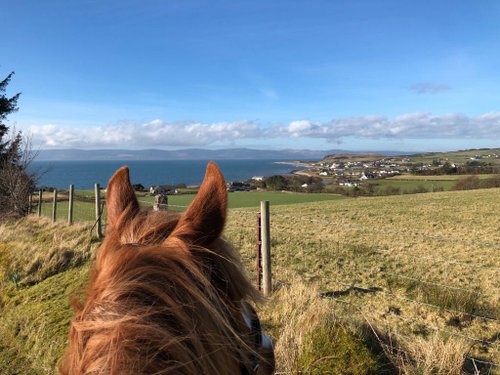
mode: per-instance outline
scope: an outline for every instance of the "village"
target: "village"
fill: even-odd
[[[323,185],[336,186],[346,188],[360,187],[366,184],[400,175],[420,175],[424,176],[433,175],[472,174],[482,173],[489,174],[497,173],[500,155],[496,150],[492,151],[462,156],[458,158],[453,154],[387,156],[376,154],[340,154],[328,155],[319,161],[309,161],[279,162],[296,166],[301,166],[301,169],[296,169],[287,175],[273,176],[254,176],[245,181],[227,181],[227,192],[241,192],[255,190],[284,190],[308,192],[321,192]],[[141,185],[140,191],[148,191],[150,195],[165,195],[188,194],[196,192],[198,185],[188,186],[181,184],[179,185],[160,185],[150,186],[147,190]]]
[[[299,174],[322,177],[326,182],[346,187],[357,187],[370,180],[383,179],[404,174],[430,175],[441,174],[460,174],[464,171],[469,173],[471,169],[476,169],[480,172],[489,165],[497,164],[500,156],[497,152],[482,154],[476,154],[466,157],[461,163],[445,157],[440,157],[424,162],[413,156],[397,156],[385,157],[381,155],[360,155],[352,154],[330,155],[318,162],[300,163],[308,168],[304,171],[295,171]]]

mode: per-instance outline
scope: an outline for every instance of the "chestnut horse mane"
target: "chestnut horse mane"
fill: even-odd
[[[67,350],[59,365],[60,374],[239,374],[243,363],[256,354],[241,312],[241,301],[259,301],[260,296],[244,273],[238,254],[230,244],[220,237],[226,220],[227,194],[223,177],[215,164],[209,162],[206,175],[197,195],[185,213],[180,215],[164,212],[141,212],[130,181],[128,170],[125,166],[114,174],[107,187],[107,227],[105,239],[98,252],[87,289],[85,301],[74,306],[75,314],[71,323]]]

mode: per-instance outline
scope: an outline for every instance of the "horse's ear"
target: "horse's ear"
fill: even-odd
[[[111,178],[107,187],[107,231],[108,233],[115,228],[121,223],[135,216],[139,210],[139,204],[135,195],[135,193],[130,181],[128,168],[124,166],[117,170]]]
[[[227,192],[224,178],[216,164],[211,161],[207,166],[205,177],[196,196],[187,209],[180,218],[178,223],[169,238],[176,237],[192,244],[204,246],[208,245],[218,238],[222,233],[226,219],[227,207]]]

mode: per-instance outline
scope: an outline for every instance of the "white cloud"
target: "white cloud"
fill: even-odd
[[[35,143],[43,148],[113,148],[122,147],[126,148],[169,147],[197,147],[210,145],[216,143],[229,145],[239,140],[283,138],[314,138],[337,142],[346,137],[373,139],[500,139],[500,112],[490,112],[477,117],[471,117],[461,114],[434,115],[418,112],[400,115],[391,119],[386,116],[361,116],[335,119],[324,122],[305,120],[299,120],[284,124],[269,127],[254,121],[206,123],[198,122],[166,122],[158,119],[147,123],[122,122],[114,124],[90,127],[67,127],[52,125],[34,125],[27,129],[32,135]]]
[[[471,139],[500,139],[500,112],[490,112],[478,117],[469,117],[462,114],[451,114],[436,116],[426,113],[413,113],[401,115],[391,119],[384,116],[365,116],[335,119],[327,122],[295,121],[286,126],[279,126],[275,128],[275,133],[296,137],[310,137],[334,140],[346,137],[353,137],[378,139],[382,138],[391,139],[397,138],[402,139],[466,138]]]
[[[85,128],[65,127],[51,125],[31,126],[28,130],[33,136],[34,142],[45,147],[89,147],[125,147],[180,146],[184,147],[208,145],[218,141],[234,141],[239,139],[258,138],[261,131],[260,125],[252,121],[230,122],[224,122],[209,124],[197,122],[170,123],[159,120],[154,120],[144,124],[126,122],[103,126]]]

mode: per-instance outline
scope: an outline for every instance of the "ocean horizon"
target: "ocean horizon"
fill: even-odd
[[[113,173],[119,168],[125,165],[129,167],[132,184],[141,184],[147,188],[152,185],[173,185],[180,184],[193,185],[200,184],[203,179],[208,160],[163,160],[153,161],[131,160],[121,161],[117,160],[109,161],[35,161],[30,164],[30,170],[40,175],[37,186],[54,187],[60,189],[67,189],[71,183],[78,189],[91,189],[96,182],[105,187]],[[275,160],[215,160],[224,175],[226,181],[238,181],[250,179],[254,176],[269,176],[279,174],[287,174],[295,170],[304,168],[304,166],[279,163]]]

